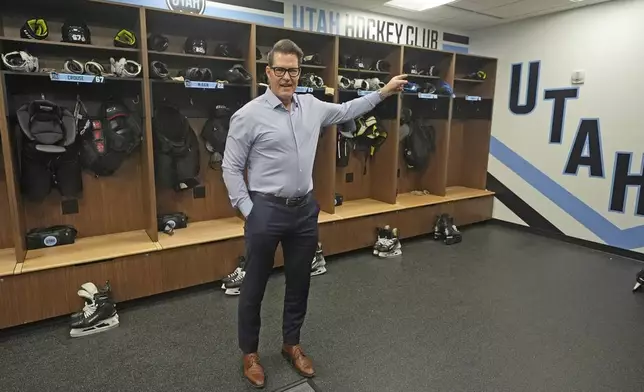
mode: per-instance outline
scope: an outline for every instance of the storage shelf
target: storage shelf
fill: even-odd
[[[10,248],[8,249],[0,249],[0,277],[9,275],[13,275],[16,265],[16,260],[15,256],[14,249]]]
[[[318,219],[318,223],[329,223],[335,221],[341,220],[343,218],[335,214],[330,214],[326,212],[320,210]],[[336,209],[337,211],[337,206]]]
[[[458,186],[454,186],[450,187],[447,187],[445,196],[429,195],[415,195],[410,192],[406,193],[402,193],[397,196],[396,204],[399,209],[403,209],[420,207],[444,203],[493,195],[495,194],[489,191]]]
[[[126,48],[111,46],[107,46],[88,44],[81,44],[64,42],[60,42],[43,40],[27,39],[16,37],[12,37],[0,36],[0,42],[12,42],[28,44],[33,45],[45,45],[52,46],[80,48],[98,50],[112,51],[123,52],[139,52],[139,49],[133,48]]]
[[[318,69],[326,69],[326,66],[322,65],[302,64],[300,66],[301,68]],[[268,60],[258,60],[255,62],[259,65],[266,65],[268,64]]]
[[[343,219],[347,219],[368,216],[388,212],[395,211],[400,208],[394,204],[390,204],[368,198],[364,199],[361,199],[346,201],[342,205],[335,208],[335,215],[336,215]]]
[[[187,228],[175,230],[174,235],[168,235],[164,233],[159,233],[159,243],[162,249],[168,249],[229,239],[243,236],[244,232],[244,221],[236,217],[227,218],[189,223]]]
[[[484,80],[479,80],[460,78],[455,78],[454,81],[456,82],[473,83],[483,83],[486,81]]]
[[[496,193],[486,190],[477,189],[460,186],[452,186],[446,188],[446,198],[450,201],[455,201],[475,198],[494,195]]]
[[[46,77],[48,80],[50,77],[50,72],[29,72],[7,71],[1,71],[3,75],[8,75],[24,77]],[[143,79],[140,77],[129,78],[127,77],[104,76],[105,81],[118,81],[137,82],[141,82]],[[66,82],[55,82],[58,83],[69,83],[73,84],[75,82],[70,82],[64,81]],[[61,73],[66,73],[63,71],[55,71]],[[76,82],[79,84],[81,82]]]
[[[432,79],[436,80],[437,79],[442,79],[438,76],[421,75],[415,74],[406,74],[408,79],[410,78],[419,79]]]
[[[155,251],[159,250],[159,246],[152,241],[144,230],[82,238],[77,239],[74,244],[41,249],[31,250],[27,252],[26,258],[19,273],[24,273],[80,264]]]
[[[151,83],[155,84],[164,85],[183,85],[186,83],[183,81],[172,80],[162,79],[150,79]],[[224,90],[228,87],[243,87],[248,88],[252,86],[248,84],[242,84],[224,83],[224,89],[215,89],[218,90]]]
[[[242,58],[235,58],[218,56],[202,55],[189,54],[185,53],[171,52],[149,51],[148,52],[149,55],[157,56],[172,57],[178,57],[200,59],[204,59],[225,61],[236,62],[243,62],[246,60]]]
[[[388,72],[373,70],[358,69],[348,68],[340,68],[339,67],[338,72],[342,73],[343,72],[348,72],[366,74],[387,75],[391,74]]]

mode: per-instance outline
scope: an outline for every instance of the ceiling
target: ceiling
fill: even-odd
[[[420,12],[412,12],[384,6],[385,0],[333,0],[323,0],[327,2],[345,6],[349,4],[353,8],[439,25],[443,27],[449,27],[463,31],[475,30],[513,21],[572,9],[608,1],[611,0],[586,0],[579,2],[573,2],[569,0],[458,0],[446,5]]]

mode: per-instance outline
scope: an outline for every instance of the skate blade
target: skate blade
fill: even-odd
[[[311,276],[318,276],[326,273],[327,271],[326,267],[322,266],[323,267],[319,267],[312,271],[311,272]]]
[[[638,282],[639,283],[636,283],[632,291],[634,292],[639,290],[642,285]]]
[[[102,321],[94,326],[82,329],[81,328],[75,329],[70,329],[70,336],[73,338],[87,336],[104,332],[118,327],[120,323],[118,314]]]
[[[400,249],[398,249],[391,252],[380,252],[378,256],[382,258],[391,258],[396,257],[402,255],[402,250]]]
[[[241,288],[229,288],[231,289],[226,289],[225,294],[231,296],[239,296],[241,292],[240,289]]]

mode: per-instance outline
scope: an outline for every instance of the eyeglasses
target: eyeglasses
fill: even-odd
[[[273,66],[269,67],[273,70],[274,74],[278,77],[282,77],[288,72],[289,76],[293,78],[295,78],[299,76],[301,72],[301,68],[293,68],[275,67],[271,67]]]

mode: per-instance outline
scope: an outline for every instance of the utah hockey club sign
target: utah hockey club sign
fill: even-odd
[[[188,13],[197,14],[203,14],[205,10],[206,0],[166,0],[166,3],[169,9],[176,12]]]

